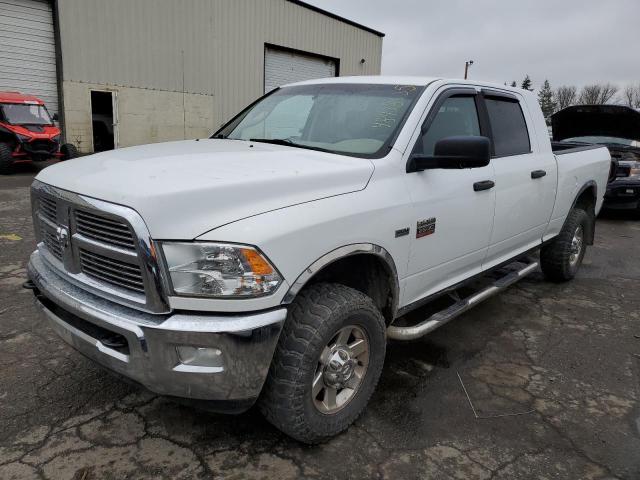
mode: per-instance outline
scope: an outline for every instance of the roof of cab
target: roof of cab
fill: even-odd
[[[33,104],[44,105],[44,102],[40,99],[34,96],[20,93],[21,92],[4,92],[0,91],[0,103],[24,103]]]
[[[468,80],[437,77],[409,76],[392,76],[378,75],[374,76],[349,76],[331,77],[291,83],[282,87],[305,85],[326,84],[372,84],[405,85],[426,86],[437,81],[445,83],[450,83],[458,85],[468,85],[474,87],[489,88],[523,94],[525,94],[529,91],[518,88],[485,81]]]

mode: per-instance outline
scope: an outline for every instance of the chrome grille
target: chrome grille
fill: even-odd
[[[46,225],[42,225],[43,239],[44,244],[54,257],[61,261],[62,261],[63,257],[62,249],[57,239],[55,234],[48,229]]]
[[[34,223],[39,250],[46,261],[70,282],[97,295],[121,304],[153,313],[168,313],[170,309],[164,294],[162,272],[147,228],[139,214],[130,208],[91,198],[56,188],[35,180],[31,188]]]
[[[80,210],[76,210],[75,213],[76,226],[77,232],[92,239],[120,247],[135,250],[135,241],[132,233],[129,227],[126,223],[92,212]]]
[[[41,214],[46,218],[52,222],[56,222],[57,218],[57,207],[56,201],[50,198],[44,196],[39,198],[39,205]]]
[[[141,270],[139,266],[110,258],[84,249],[80,249],[80,260],[82,272],[92,277],[118,287],[123,288],[141,293],[144,293],[144,283]]]

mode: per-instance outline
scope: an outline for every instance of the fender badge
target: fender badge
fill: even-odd
[[[416,238],[421,238],[433,234],[435,231],[436,223],[436,219],[437,218],[433,217],[425,220],[419,220],[417,223],[416,234]]]
[[[410,231],[410,228],[408,227],[404,227],[406,228],[399,229],[395,231],[395,238],[397,238],[408,235]]]

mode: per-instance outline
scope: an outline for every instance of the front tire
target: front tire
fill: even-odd
[[[551,242],[543,247],[540,254],[541,268],[546,278],[555,282],[564,282],[574,278],[583,260],[586,250],[586,234],[591,226],[591,220],[588,214],[582,209],[575,208],[571,210],[559,235]]]
[[[67,160],[75,158],[77,158],[79,155],[77,148],[72,144],[63,144],[60,149],[60,151],[62,154],[62,160]]]
[[[326,440],[348,428],[364,410],[378,382],[383,366],[386,349],[385,320],[370,298],[357,290],[338,284],[314,284],[301,292],[292,305],[278,344],[259,404],[260,410],[269,422],[288,435],[304,443],[315,444]]]
[[[4,143],[0,143],[0,174],[7,174],[11,173],[13,165],[13,161],[12,150],[8,144]]]

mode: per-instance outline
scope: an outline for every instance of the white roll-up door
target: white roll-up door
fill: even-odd
[[[17,91],[39,97],[45,102],[50,113],[58,113],[58,96],[54,31],[51,3],[41,0],[0,0],[0,91]]]
[[[310,55],[267,47],[265,50],[265,94],[275,88],[285,84],[312,79],[336,76],[337,69],[335,60],[326,59]]]

